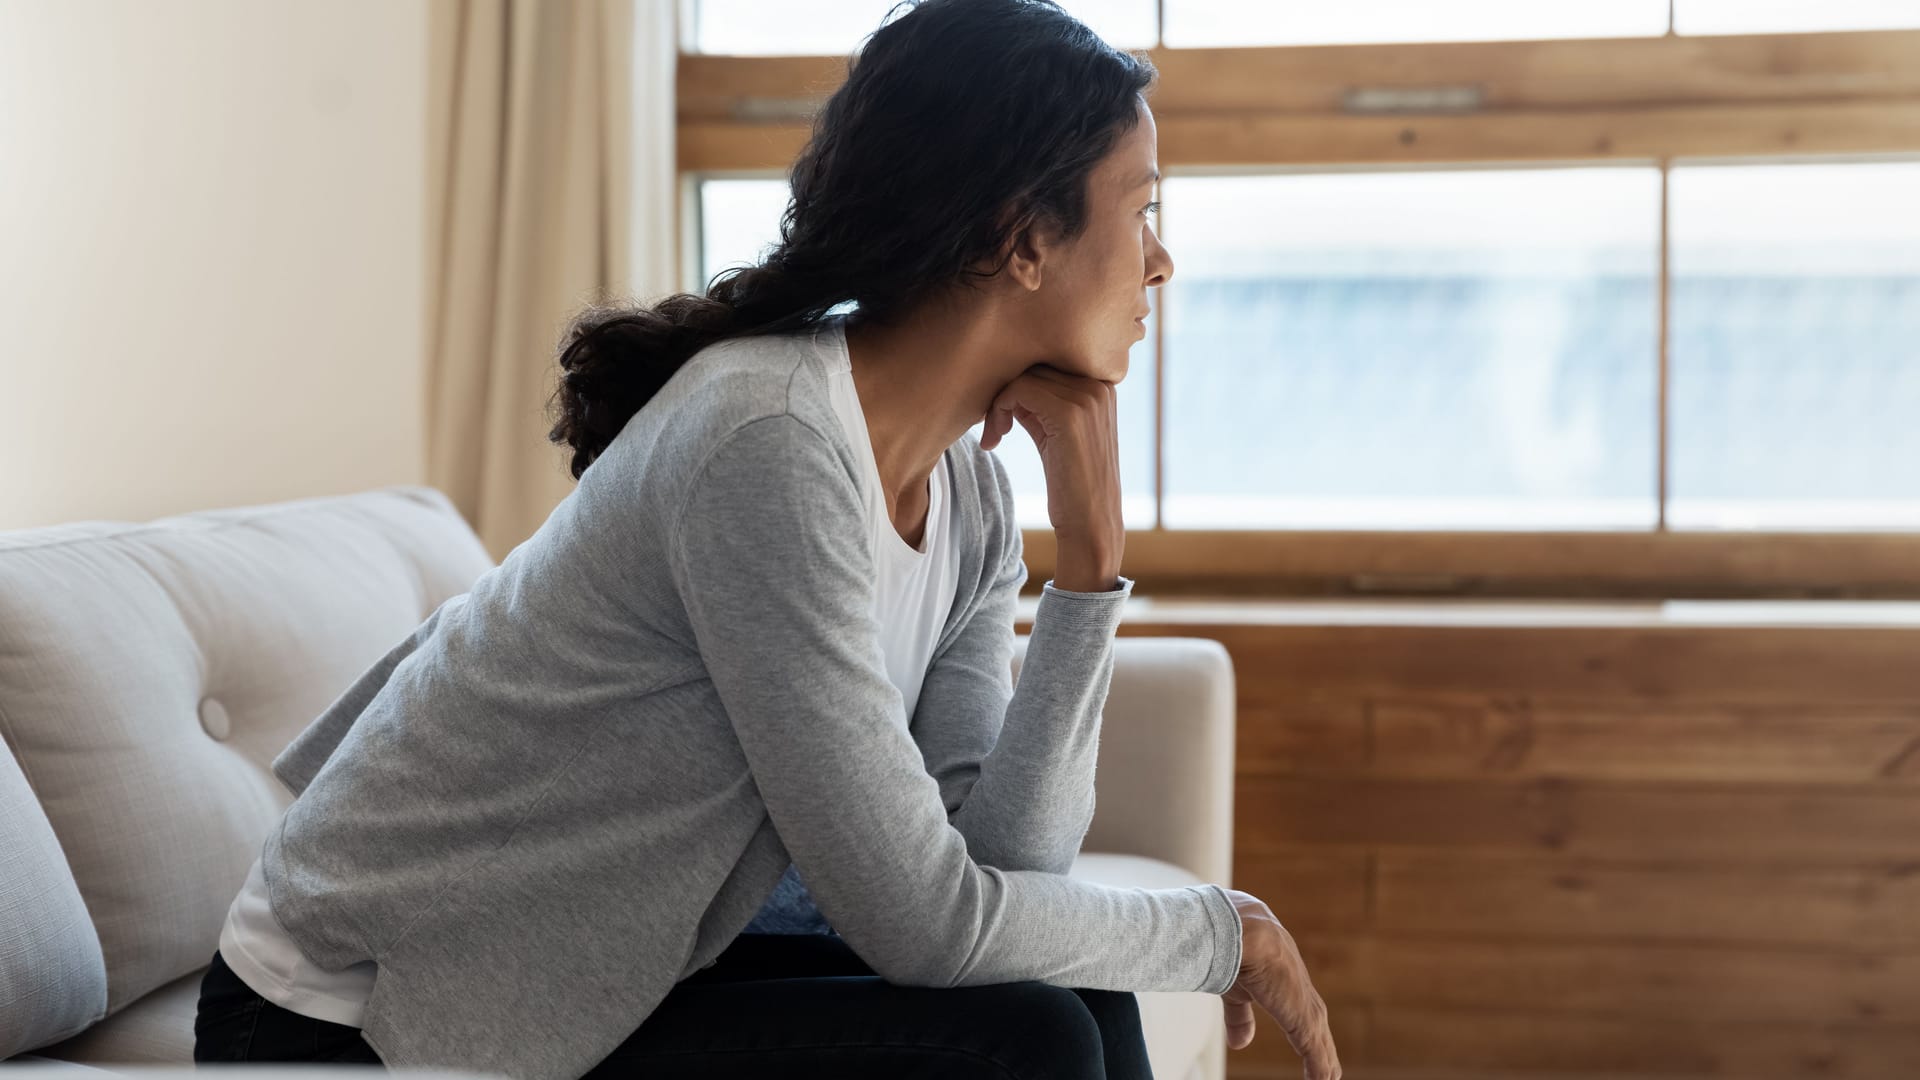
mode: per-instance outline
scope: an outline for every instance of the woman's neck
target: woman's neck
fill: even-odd
[[[929,311],[888,325],[848,315],[845,329],[853,380],[865,416],[885,501],[897,525],[911,511],[910,530],[917,536],[925,514],[929,476],[947,448],[981,419],[998,392],[1027,366],[1010,367],[999,323],[978,313]]]

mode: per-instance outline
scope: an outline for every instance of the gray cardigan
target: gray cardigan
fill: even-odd
[[[955,987],[1023,980],[1130,991],[1225,991],[1237,977],[1241,943],[1237,911],[1220,885],[1126,889],[1065,877],[1092,816],[1094,764],[1117,624],[1132,581],[1104,594],[1043,588],[1016,692],[1010,671],[1016,593],[1027,576],[1005,471],[969,434],[946,451],[962,561],[960,587],[909,724],[885,669],[870,608],[873,572],[853,450],[829,406],[822,341],[815,332],[726,341],[699,352],[631,422],[536,532],[363,674],[274,760],[273,771],[297,797],[266,841],[262,865],[275,915],[306,954],[327,970],[371,959],[379,970],[363,1019],[364,1036],[390,1067],[466,1067],[534,1080],[576,1080],[623,1042],[679,980],[710,964],[754,916],[791,864],[836,932],[882,977],[905,986]]]

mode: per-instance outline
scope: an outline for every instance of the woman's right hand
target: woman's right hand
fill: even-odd
[[[1263,901],[1243,891],[1228,889],[1242,923],[1242,961],[1237,981],[1222,994],[1229,1047],[1240,1050],[1252,1042],[1256,1027],[1255,1003],[1277,1020],[1296,1053],[1303,1059],[1305,1080],[1340,1080],[1342,1073],[1330,1031],[1326,1005],[1311,983],[1294,940]]]

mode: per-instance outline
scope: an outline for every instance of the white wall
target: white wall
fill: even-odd
[[[423,365],[426,350],[425,243],[427,4],[390,0],[0,0],[0,530],[86,518],[142,519],[188,510],[342,492],[424,480]]]

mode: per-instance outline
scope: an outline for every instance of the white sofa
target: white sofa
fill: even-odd
[[[134,1066],[190,1063],[198,982],[217,944],[224,915],[270,828],[292,797],[267,769],[275,754],[357,676],[443,602],[494,564],[445,494],[426,486],[398,486],[354,494],[191,513],[143,523],[90,521],[0,533],[0,814],[0,1060]],[[1218,642],[1178,638],[1120,638],[1103,731],[1095,818],[1073,875],[1109,883],[1159,887],[1229,879],[1234,675]],[[1154,1070],[1162,1080],[1217,1080],[1225,1074],[1220,1003],[1209,994],[1147,994],[1140,995]]]

